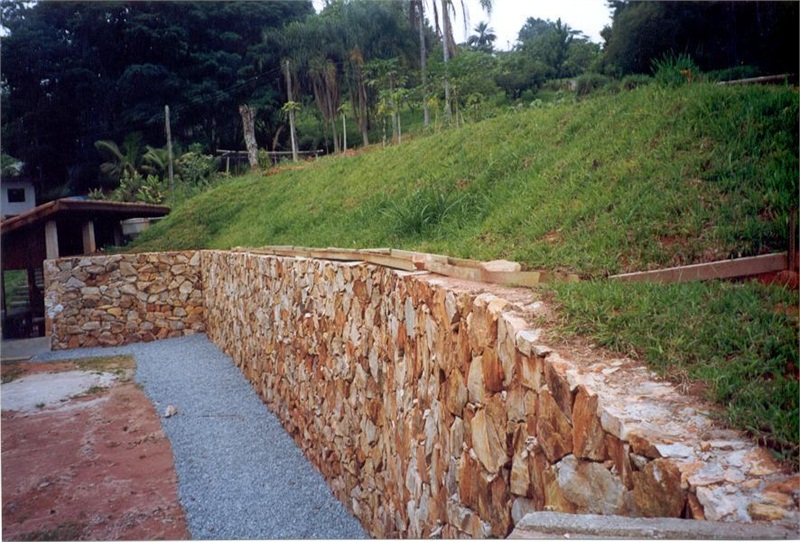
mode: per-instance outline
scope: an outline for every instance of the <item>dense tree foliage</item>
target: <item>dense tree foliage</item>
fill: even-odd
[[[300,147],[341,152],[349,125],[351,146],[383,140],[401,141],[403,110],[424,118],[423,125],[438,128],[481,119],[519,99],[526,104],[578,77],[579,89],[594,89],[627,74],[650,74],[678,59],[703,71],[730,69],[762,74],[795,71],[798,63],[798,2],[650,2],[609,0],[613,23],[601,33],[606,43],[598,45],[560,20],[527,19],[519,30],[517,45],[510,51],[494,50],[495,35],[488,22],[480,22],[465,44],[456,44],[452,37],[454,20],[466,20],[462,2],[451,0],[327,0],[318,14],[309,1],[288,0],[263,2],[6,2],[2,4],[2,151],[16,164],[23,163],[22,175],[40,180],[45,197],[118,186],[125,172],[162,177],[165,169],[164,105],[170,106],[172,133],[179,149],[192,147],[194,155],[249,146],[251,164],[256,164],[256,148],[285,151],[291,148],[288,117],[301,117]],[[623,89],[641,82],[628,77],[620,82]],[[492,1],[481,0],[481,8],[489,15]]]
[[[239,103],[255,96],[262,102],[282,102],[277,58],[271,59],[262,51],[255,55],[252,48],[260,44],[262,32],[313,13],[311,2],[76,2],[4,3],[2,7],[3,24],[9,34],[2,38],[2,66],[3,92],[9,94],[3,109],[3,149],[26,163],[28,175],[43,180],[46,189],[68,184],[68,191],[79,192],[96,185],[98,164],[101,160],[93,143],[98,140],[120,141],[133,132],[141,132],[143,141],[158,145],[164,142],[164,105],[171,105],[173,136],[182,141],[202,143],[206,150],[228,145],[238,148],[242,125],[236,113]]]
[[[605,64],[626,73],[650,73],[652,60],[657,59],[670,52],[690,55],[702,70],[718,70],[744,65],[756,67],[761,73],[797,73],[800,44],[798,37],[798,2],[755,2],[751,1],[701,2],[670,1],[652,2],[609,0],[609,6],[613,11],[613,23],[607,38],[605,53]]]

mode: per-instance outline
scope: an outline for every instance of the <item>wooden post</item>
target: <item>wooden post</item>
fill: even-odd
[[[47,259],[57,259],[59,255],[57,224],[54,220],[50,220],[45,223],[45,234],[46,256]]]
[[[89,221],[84,222],[82,229],[83,247],[83,254],[93,254],[96,250],[95,234],[94,225],[92,220],[87,220]]]
[[[173,206],[174,204],[174,187],[173,164],[172,144],[171,135],[169,106],[165,105],[165,126],[167,142],[168,158],[168,172],[170,184],[171,200]]]

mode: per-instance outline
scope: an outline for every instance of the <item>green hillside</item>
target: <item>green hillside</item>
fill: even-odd
[[[454,131],[418,137],[404,144],[345,158],[331,157],[271,176],[254,175],[236,179],[185,204],[145,236],[140,249],[279,244],[357,247],[389,246],[483,259],[506,258],[534,267],[566,269],[596,275],[769,252],[786,248],[789,207],[797,202],[798,93],[784,88],[728,88],[706,85],[670,89],[652,85],[642,89],[550,107],[514,109],[498,117]]]
[[[655,370],[677,382],[702,381],[710,397],[728,407],[723,417],[798,463],[797,291],[757,284],[612,285],[602,280],[605,275],[787,250],[789,210],[798,202],[798,92],[786,87],[726,87],[698,84],[674,88],[656,85],[554,105],[536,103],[457,130],[419,135],[394,147],[369,149],[354,156],[330,157],[272,172],[233,179],[181,205],[164,221],[147,231],[133,250],[279,245],[404,248],[486,260],[505,257],[531,268],[569,270],[597,280],[543,289],[564,317],[563,333],[590,336],[595,343],[647,361]]]

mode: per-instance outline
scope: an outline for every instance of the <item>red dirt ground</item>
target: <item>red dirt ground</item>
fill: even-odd
[[[121,540],[190,539],[184,514],[177,496],[177,481],[169,442],[162,431],[158,415],[142,390],[130,380],[122,380],[105,390],[32,413],[2,411],[2,536],[4,540]],[[46,371],[77,369],[73,363],[27,364],[14,364],[13,371],[18,374]]]

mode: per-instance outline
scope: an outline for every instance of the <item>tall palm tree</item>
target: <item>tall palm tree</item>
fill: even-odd
[[[428,127],[430,123],[430,115],[427,94],[427,57],[424,27],[424,4],[423,0],[410,0],[409,7],[409,21],[411,28],[416,27],[419,33],[420,53],[421,86],[422,90],[423,115],[424,127]]]
[[[497,38],[497,37],[493,29],[489,27],[487,22],[482,21],[472,30],[476,33],[468,37],[467,44],[474,50],[481,51],[489,53],[493,53],[493,43]]]
[[[142,134],[137,132],[127,135],[120,148],[114,141],[108,140],[100,140],[95,142],[95,147],[98,151],[107,161],[100,165],[100,171],[108,180],[118,183],[122,178],[126,174],[131,177],[136,173],[140,166],[142,155]]]
[[[446,66],[450,58],[456,54],[456,46],[452,30],[451,11],[454,18],[456,12],[455,7],[454,0],[440,0],[441,4],[441,31],[439,24],[439,17],[435,0],[432,0],[434,9],[434,17],[436,21],[436,31],[442,36],[443,44],[443,59]],[[446,76],[445,79],[445,115],[448,120],[451,115],[451,110],[450,87]],[[492,0],[479,0],[480,6],[487,14],[491,14],[493,4]],[[465,28],[468,17],[466,6],[464,0],[460,0],[462,16],[464,20]]]

